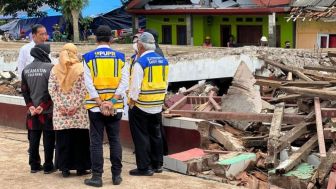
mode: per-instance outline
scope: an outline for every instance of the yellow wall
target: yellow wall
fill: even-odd
[[[321,22],[311,21],[307,21],[301,22],[303,21],[297,21],[296,24],[296,48],[312,48],[317,47],[317,37],[319,33],[328,34],[336,34],[336,22],[325,22],[319,21]]]

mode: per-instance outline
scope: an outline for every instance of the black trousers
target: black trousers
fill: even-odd
[[[61,130],[55,131],[56,137],[56,168],[62,171],[71,170],[79,170],[79,171],[91,169],[90,148],[89,129],[65,129]]]
[[[95,173],[103,173],[103,166],[104,162],[103,155],[103,148],[104,128],[106,128],[106,131],[109,142],[110,150],[110,161],[112,165],[111,168],[112,175],[116,176],[121,174],[122,165],[121,160],[122,162],[122,150],[119,133],[120,129],[120,120],[122,116],[122,113],[118,113],[117,115],[113,116],[105,116],[99,112],[93,112],[89,111],[90,125],[90,148],[91,152],[92,172]]]
[[[39,153],[39,149],[40,141],[42,133],[43,133],[43,142],[44,150],[45,162],[43,166],[45,171],[49,171],[53,169],[54,168],[53,161],[54,152],[55,146],[55,134],[53,130],[31,130],[29,131],[30,137],[29,144],[30,148],[29,161],[29,166],[30,164],[32,170],[36,170],[40,168],[41,164],[41,159]]]
[[[145,170],[158,167],[158,166],[162,166],[163,162],[163,147],[161,129],[161,113],[154,114],[150,114],[145,112],[138,108],[139,107],[134,106],[133,108],[129,110],[129,120],[130,128],[133,139],[135,150],[137,168],[140,170]]]

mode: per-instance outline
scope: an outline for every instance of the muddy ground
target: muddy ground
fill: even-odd
[[[41,172],[35,174],[31,174],[28,164],[28,155],[27,153],[28,143],[25,130],[21,130],[0,126],[0,188],[5,189],[56,189],[67,188],[71,189],[78,188],[93,188],[84,185],[83,183],[84,179],[90,176],[85,176],[77,177],[74,172],[69,178],[62,178],[60,172],[56,172],[49,175],[46,175]],[[165,170],[162,174],[156,174],[152,177],[136,177],[128,175],[128,171],[135,168],[135,160],[131,149],[123,149],[123,173],[122,171],[123,183],[119,186],[112,186],[110,167],[110,163],[108,159],[108,148],[107,144],[104,148],[104,171],[103,180],[104,184],[103,188],[141,189],[168,189],[172,188],[191,189],[234,189],[234,186],[195,177],[187,176]],[[43,160],[43,148],[41,145],[40,150],[41,157]]]

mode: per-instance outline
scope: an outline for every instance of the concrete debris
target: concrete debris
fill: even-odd
[[[222,110],[232,112],[245,112],[260,113],[262,109],[262,102],[260,92],[256,89],[254,85],[256,80],[247,66],[243,61],[239,66],[236,72],[231,85],[226,95],[222,96]],[[229,123],[234,127],[244,130],[251,124],[245,121],[230,121]]]
[[[15,73],[10,71],[9,72],[5,72],[3,71],[1,72],[0,73],[0,94],[16,96],[19,96],[21,92],[21,83],[18,79],[16,74]]]

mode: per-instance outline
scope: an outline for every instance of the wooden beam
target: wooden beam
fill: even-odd
[[[172,110],[171,109],[170,114],[177,114],[186,117],[201,119],[210,120],[224,120],[241,121],[262,122],[266,122],[270,123],[272,119],[273,115],[273,114],[258,113],[236,112],[201,112],[185,110]],[[303,121],[304,121],[305,116],[293,114],[284,114],[283,121],[283,123],[290,124],[297,124]]]
[[[212,126],[210,129],[210,136],[223,145],[226,150],[233,151],[244,151],[245,149],[244,145],[243,147],[243,142],[230,133],[225,131],[225,130],[218,127],[219,126],[212,125]]]
[[[305,87],[326,87],[330,85],[331,85],[331,83],[327,81],[289,81],[287,82],[283,82],[282,85],[284,86],[288,86]]]
[[[293,142],[308,131],[307,126],[312,124],[313,123],[308,123],[302,122],[289,131],[283,136],[278,140],[278,142],[275,147],[276,151],[279,152],[286,148],[287,147]]]
[[[281,126],[283,118],[285,104],[283,102],[276,105],[275,108],[271,124],[269,135],[268,143],[267,147],[268,151],[268,155],[265,162],[267,168],[273,168],[278,163],[277,158],[276,146],[278,143],[279,137],[280,139]]]
[[[168,113],[170,113],[171,110],[178,109],[182,107],[186,104],[188,97],[189,96],[186,96],[184,97],[177,102],[173,105],[167,110],[165,111]]]
[[[333,66],[304,66],[304,69],[312,70],[321,71],[330,72],[334,72],[332,73],[336,72],[336,68]]]
[[[305,121],[307,122],[311,122],[315,120],[315,110],[313,110],[305,117]],[[320,107],[322,108],[326,108],[327,107],[331,104],[330,101],[322,101],[324,102],[320,103]]]
[[[329,158],[325,158],[321,159],[321,162],[318,167],[316,171],[312,177],[311,178],[309,184],[307,188],[310,189],[312,189],[317,183],[320,185],[321,185],[329,173],[333,165],[336,161],[336,146],[334,142],[330,148],[329,148],[327,156]]]
[[[296,151],[286,160],[280,163],[280,164],[276,169],[276,174],[284,174],[291,170],[293,168],[300,163],[302,159],[308,156],[311,152],[317,145],[318,138],[317,135],[315,135],[307,141],[300,149]]]
[[[281,102],[292,101],[294,100],[302,97],[302,95],[298,94],[290,94],[292,95],[288,95],[281,97],[280,97],[270,100],[270,102]]]
[[[293,76],[292,72],[288,72],[286,80],[292,81],[293,80]]]
[[[222,111],[222,107],[211,97],[209,97],[209,102],[212,104],[216,111]]]
[[[323,118],[324,117],[332,118],[336,117],[336,108],[321,108],[321,113]]]
[[[316,120],[316,124],[318,139],[320,155],[321,158],[325,158],[326,156],[326,150],[324,137],[323,130],[322,116],[321,113],[320,101],[318,97],[315,97],[314,100],[315,114]]]
[[[335,189],[336,187],[336,173],[334,172],[330,172],[330,176],[329,176],[327,189]]]
[[[279,81],[264,79],[256,79],[256,83],[255,83],[256,85],[265,86],[269,86],[278,88],[279,87],[283,84],[281,83],[283,82]]]
[[[314,80],[310,78],[303,73],[297,70],[293,71],[293,73],[301,79],[305,80],[306,81],[314,81]]]
[[[280,89],[285,91],[286,92],[297,94],[301,94],[302,96],[313,97],[320,97],[321,99],[330,100],[336,100],[336,91],[331,91],[316,89],[312,89],[296,87],[280,87]]]

